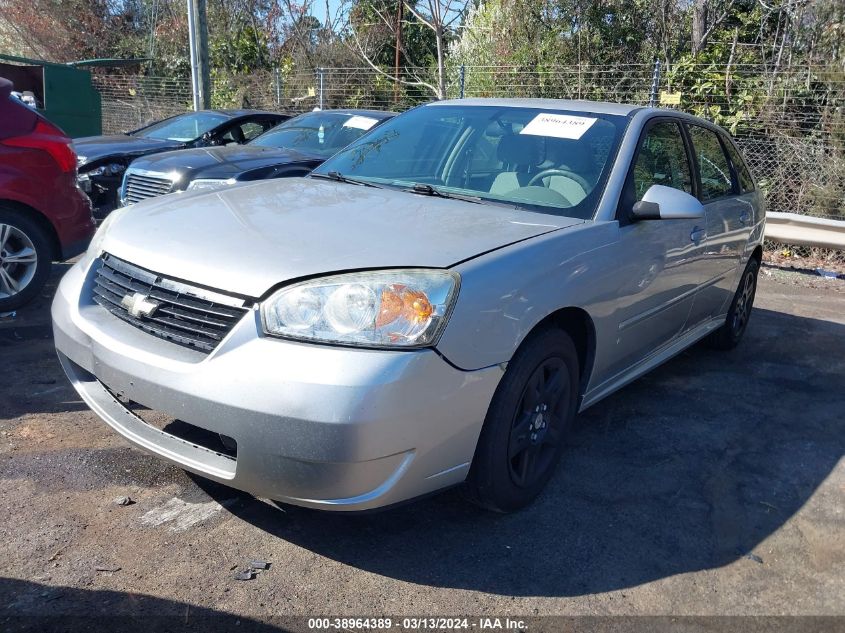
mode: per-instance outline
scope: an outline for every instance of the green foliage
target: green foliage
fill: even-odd
[[[761,78],[755,75],[730,73],[726,66],[726,61],[718,62],[714,59],[706,63],[687,53],[667,70],[665,84],[671,92],[682,92],[681,109],[710,120],[728,129],[734,134],[742,127],[742,132],[749,132],[754,125],[761,102],[764,98],[761,94]]]
[[[265,35],[251,26],[243,26],[234,32],[224,33],[215,33],[209,42],[209,57],[211,67],[219,70],[237,73],[248,73],[260,69],[269,68],[268,57],[268,43]]]

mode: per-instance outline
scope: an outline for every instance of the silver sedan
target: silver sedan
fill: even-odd
[[[721,350],[736,347],[747,327],[755,291],[765,222],[761,196],[736,146],[723,129],[679,112],[593,102],[476,99],[433,103],[396,116],[329,160],[308,178],[248,183],[219,191],[171,194],[116,212],[104,222],[85,257],[63,278],[52,309],[57,350],[67,375],[86,403],[130,443],[203,476],[276,501],[332,510],[371,510],[461,483],[471,499],[496,511],[514,511],[539,495],[564,452],[565,440],[576,414],[703,338]]]

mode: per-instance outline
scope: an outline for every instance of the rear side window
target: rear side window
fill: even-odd
[[[657,184],[667,186],[689,193],[693,192],[692,175],[683,139],[678,123],[670,121],[661,121],[650,126],[642,138],[633,171],[634,202],[641,200],[650,186]]]
[[[700,199],[704,202],[734,193],[730,167],[727,157],[717,134],[711,130],[692,124],[689,129],[698,165],[701,184]]]
[[[249,121],[244,123],[240,126],[242,130],[244,139],[248,141],[253,139],[271,127],[269,126],[267,121]]]
[[[739,182],[742,193],[747,193],[755,190],[755,186],[754,181],[746,164],[739,152],[732,143],[725,140],[724,143],[729,155]]]

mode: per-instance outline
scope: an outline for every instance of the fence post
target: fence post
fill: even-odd
[[[460,67],[460,73],[459,77],[460,83],[460,98],[463,99],[465,95],[465,66],[463,63]]]
[[[659,93],[660,71],[661,64],[660,59],[655,59],[653,73],[649,107],[656,107],[659,102]]]
[[[198,58],[196,44],[197,37],[194,10],[194,6],[191,0],[187,0],[188,22],[189,50],[190,57],[191,75],[192,103],[194,111],[200,111],[203,107],[201,101],[199,75]]]
[[[276,106],[279,107],[281,103],[281,81],[279,68],[275,66],[274,71],[274,81],[276,97],[275,102]]]
[[[317,69],[319,87],[318,100],[318,106],[321,111],[323,109],[324,101],[324,69],[321,67]]]

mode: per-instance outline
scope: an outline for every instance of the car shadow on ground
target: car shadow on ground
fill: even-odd
[[[49,586],[34,582],[11,578],[0,577],[0,596],[4,597],[3,612],[0,616],[0,628],[4,633],[58,631],[64,632],[117,631],[124,633],[148,633],[154,631],[200,631],[207,633],[241,630],[265,633],[280,631],[285,629],[246,617],[148,595],[120,591],[84,589],[62,586]]]
[[[757,564],[755,549],[803,506],[845,453],[845,397],[842,390],[845,326],[756,308],[746,339],[733,353],[715,352],[700,344],[583,413],[554,479],[541,497],[526,510],[507,516],[491,514],[466,504],[456,490],[380,513],[343,515],[269,504],[241,494],[233,505],[233,490],[194,476],[197,484],[239,518],[275,536],[342,563],[388,577],[419,584],[522,596],[574,596],[625,588],[678,574],[719,567],[751,554],[748,564]]]

